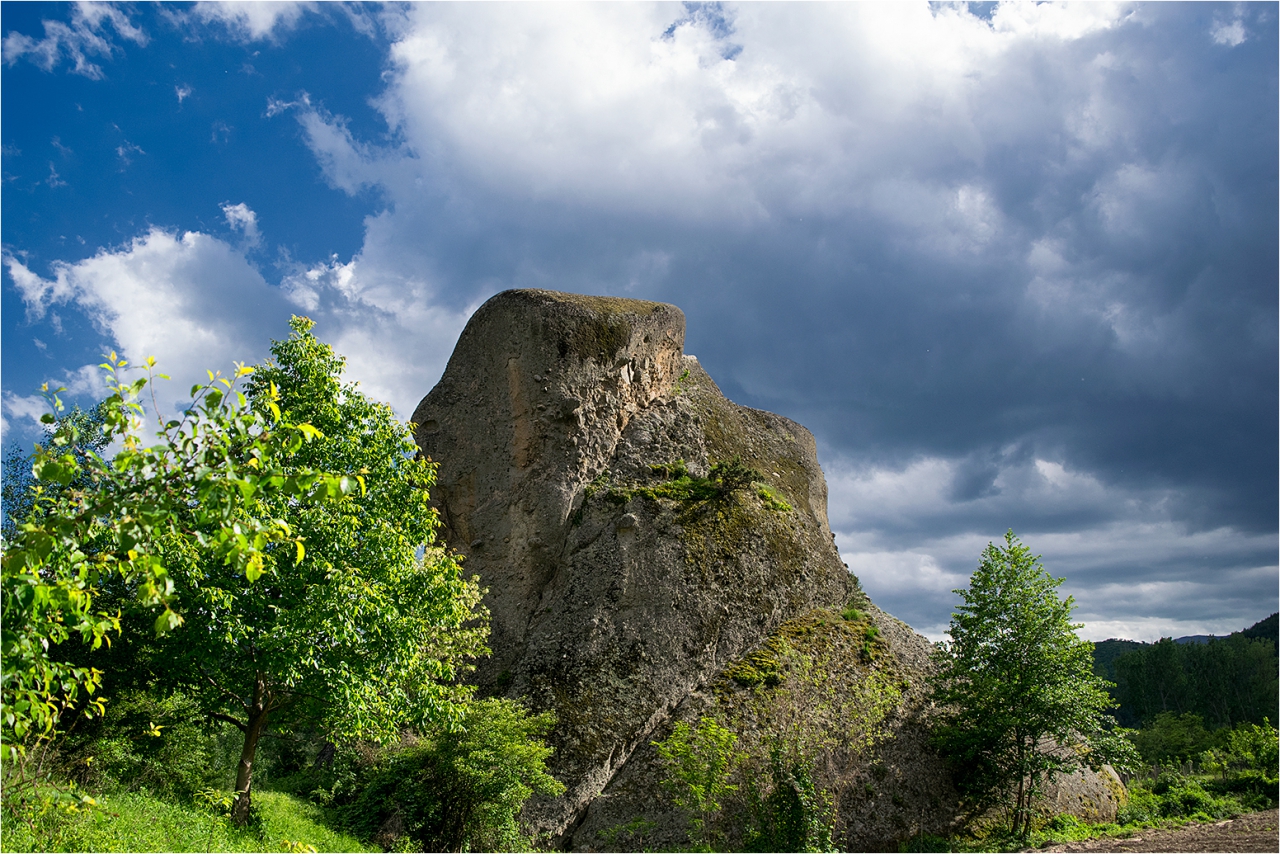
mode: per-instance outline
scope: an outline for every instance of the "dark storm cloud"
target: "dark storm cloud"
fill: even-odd
[[[440,302],[459,306],[503,287],[546,287],[664,299],[681,305],[689,319],[688,345],[733,399],[791,416],[815,430],[830,466],[909,473],[918,461],[939,461],[898,514],[885,513],[873,480],[833,483],[832,518],[857,554],[873,555],[880,599],[916,625],[936,627],[985,542],[1013,526],[1053,545],[1057,571],[1069,570],[1095,624],[1151,632],[1147,619],[1232,618],[1251,602],[1274,600],[1276,490],[1276,41],[1272,10],[1156,5],[1074,39],[1025,39],[983,61],[965,91],[907,92],[891,121],[860,85],[815,61],[806,94],[832,118],[829,145],[800,156],[760,143],[757,158],[736,165],[711,214],[691,186],[720,177],[718,160],[682,180],[655,171],[653,188],[636,187],[585,148],[577,163],[605,189],[580,185],[551,158],[537,192],[450,165],[437,198],[401,199],[390,227],[429,233],[413,250],[434,263]],[[927,566],[894,591],[882,569],[913,550],[929,550]],[[741,65],[761,56],[760,30],[738,22]],[[705,105],[701,109],[751,147],[759,139]],[[521,155],[502,149],[484,167],[504,169]],[[1142,618],[1120,619],[1105,602],[1125,602]],[[1107,588],[1118,578],[1139,595],[1125,597]],[[1248,36],[1214,38],[1228,24]]]

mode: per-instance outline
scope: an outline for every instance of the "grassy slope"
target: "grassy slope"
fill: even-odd
[[[228,818],[193,806],[175,805],[141,793],[100,796],[97,807],[78,814],[54,807],[33,820],[34,827],[5,814],[0,841],[0,851],[161,851],[184,852],[226,851],[231,852],[287,851],[286,842],[310,846],[319,851],[361,852],[375,850],[364,846],[354,838],[331,830],[321,823],[321,808],[281,793],[255,791],[253,804],[259,820],[254,828],[233,829]]]

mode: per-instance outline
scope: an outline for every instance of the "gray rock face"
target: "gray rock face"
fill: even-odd
[[[475,674],[483,692],[521,698],[534,709],[557,713],[550,772],[568,787],[563,797],[531,801],[523,817],[560,847],[579,849],[667,849],[688,845],[688,821],[659,785],[664,772],[652,742],[669,735],[675,723],[712,716],[736,731],[745,757],[735,774],[763,780],[772,748],[786,740],[812,759],[814,778],[832,798],[835,842],[846,850],[891,850],[916,833],[947,833],[960,809],[946,766],[928,747],[930,642],[868,602],[836,552],[826,515],[827,491],[811,433],[786,418],[729,402],[692,356],[683,356],[684,316],[674,305],[519,289],[494,296],[469,320],[440,382],[420,403],[413,417],[420,450],[441,464],[433,497],[442,514],[442,537],[482,579],[492,620],[491,655]],[[1054,803],[1091,815],[1115,815],[1111,781],[1084,774],[1053,792]],[[725,808],[723,839],[740,846],[749,808],[742,800]]]
[[[552,772],[570,788],[564,796],[532,806],[536,827],[564,841],[591,802],[683,699],[766,638],[779,624],[814,607],[842,605],[857,588],[834,547],[826,516],[826,489],[811,433],[788,419],[729,403],[693,357],[683,357],[684,317],[676,307],[656,303],[521,289],[496,295],[477,311],[462,334],[444,375],[412,416],[420,449],[441,464],[435,497],[442,514],[443,536],[489,590],[493,653],[476,674],[484,690],[525,698],[534,708],[557,711]],[[737,477],[724,464],[733,462],[756,473]]]

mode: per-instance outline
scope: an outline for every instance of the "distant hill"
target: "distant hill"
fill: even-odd
[[[1094,643],[1094,652],[1095,672],[1109,679],[1114,679],[1113,661],[1119,656],[1135,649],[1150,646],[1149,643],[1114,638]],[[1272,640],[1280,649],[1280,611],[1240,631],[1224,637],[1239,635],[1249,638],[1260,638]],[[1196,643],[1200,645],[1220,637],[1212,635],[1193,635],[1174,638],[1174,642],[1180,644]]]
[[[1128,652],[1147,646],[1148,644],[1131,640],[1113,639],[1094,643],[1094,672],[1110,681],[1114,682],[1115,676],[1113,663],[1116,658]]]
[[[1232,633],[1232,635],[1240,635],[1247,638],[1256,638],[1267,639],[1280,645],[1280,611],[1241,631]],[[1206,643],[1215,638],[1215,635],[1195,635],[1193,636],[1185,636],[1174,639],[1176,643]]]
[[[1280,613],[1276,613],[1262,620],[1241,632],[1244,637],[1269,639],[1280,644]]]

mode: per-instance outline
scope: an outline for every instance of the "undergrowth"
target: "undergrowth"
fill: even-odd
[[[1166,773],[1154,781],[1130,786],[1128,802],[1120,808],[1115,822],[1089,823],[1070,815],[1056,815],[1043,822],[1026,838],[998,832],[981,835],[958,835],[949,839],[926,834],[909,839],[902,847],[902,851],[1014,851],[1097,838],[1125,838],[1143,830],[1176,828],[1190,824],[1215,822],[1276,805],[1276,784],[1274,780],[1240,791],[1226,791],[1219,781]]]

